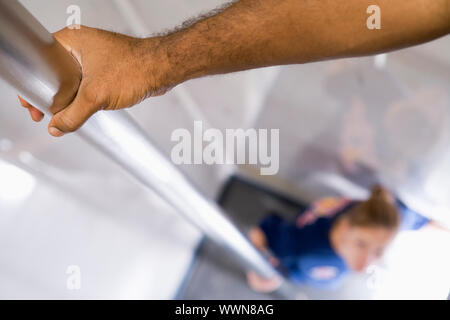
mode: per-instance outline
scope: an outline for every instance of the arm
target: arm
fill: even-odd
[[[428,218],[424,216],[418,212],[408,207],[404,202],[397,198],[396,203],[400,213],[401,217],[401,221],[400,230],[413,230],[428,229],[432,230],[445,231],[449,232],[450,231],[447,226],[442,225],[435,221]]]
[[[241,0],[221,13],[203,20],[186,29],[170,35],[165,40],[169,60],[178,82],[207,75],[231,72],[266,66],[303,63],[333,58],[349,57],[373,54],[401,48],[429,41],[450,32],[450,0],[444,0],[376,0],[348,0],[344,1],[332,0]],[[369,30],[366,25],[366,20],[369,16],[365,10],[375,2],[381,8],[381,30]]]
[[[266,279],[258,275],[252,271],[247,271],[247,280],[249,285],[254,291],[261,292],[270,292],[274,291],[280,287],[282,280],[280,277],[276,276],[270,279]],[[264,233],[261,229],[257,227],[253,227],[249,232],[248,237],[250,242],[259,250],[264,254],[268,249],[267,243],[267,239]],[[279,264],[278,260],[272,256],[269,258],[269,262],[275,267]]]
[[[439,223],[432,220],[424,227],[430,229],[434,231],[441,231],[450,232],[450,229],[446,226],[439,224]]]
[[[302,63],[336,58],[368,55],[397,49],[429,41],[450,32],[450,0],[376,0],[377,5],[381,8],[381,30],[369,30],[366,26],[367,15],[366,10],[374,1],[364,0],[241,0],[170,34],[146,39],[138,39],[101,30],[84,27],[78,30],[63,29],[54,36],[72,53],[82,66],[83,76],[79,92],[70,106],[58,106],[54,108],[54,116],[49,125],[49,131],[54,137],[76,130],[94,113],[101,109],[111,110],[129,107],[148,97],[165,93],[169,89],[187,80],[204,76],[244,70],[266,66]],[[28,108],[34,120],[41,120],[43,115],[26,102],[21,100],[22,105]]]

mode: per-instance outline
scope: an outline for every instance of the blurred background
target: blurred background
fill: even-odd
[[[193,80],[178,87],[162,97],[148,99],[129,111],[163,153],[169,155],[174,144],[169,139],[174,129],[183,128],[193,131],[194,120],[201,120],[207,128],[280,128],[280,170],[276,176],[260,176],[257,166],[210,165],[184,165],[179,167],[208,198],[218,200],[232,220],[245,231],[268,211],[276,209],[291,217],[298,212],[298,206],[323,196],[340,195],[363,199],[374,182],[381,182],[396,193],[412,208],[443,225],[450,225],[450,36],[428,44],[381,56],[268,68]],[[226,258],[194,228],[157,196],[143,187],[113,162],[75,135],[54,139],[47,134],[47,121],[37,124],[30,121],[27,110],[20,107],[14,90],[0,81],[0,298],[5,299],[97,299],[203,299],[276,298],[276,296],[253,293],[246,285],[244,272]],[[292,298],[333,299],[447,299],[450,287],[450,240],[448,234],[425,232],[405,232],[398,237],[383,260],[366,273],[352,276],[339,288],[325,291],[306,287],[296,289]],[[137,36],[146,36],[173,28],[189,18],[210,10],[224,2],[216,0],[172,0],[156,1],[134,0],[22,0],[24,4],[51,33],[64,27],[69,16],[66,10],[71,4],[81,7],[81,24]],[[81,273],[81,288],[73,290],[66,283],[74,273]]]

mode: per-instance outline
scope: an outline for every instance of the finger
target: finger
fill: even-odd
[[[258,277],[254,272],[250,271],[246,273],[247,279],[247,281],[249,285],[253,290],[257,291],[258,287]]]
[[[264,278],[259,276],[255,273],[251,271],[247,272],[247,281],[250,287],[254,290],[258,292],[270,292],[274,291],[280,287],[282,283],[282,278],[277,276],[274,277],[269,279]]]
[[[19,101],[21,105],[22,106],[26,108],[32,107],[32,105],[27,102],[27,101],[22,98],[23,97],[18,96],[19,100]]]
[[[37,109],[33,107],[29,107],[28,110],[33,121],[38,122],[39,122],[44,118],[44,114],[40,111]]]
[[[18,96],[20,103],[22,106],[28,109],[31,117],[34,121],[38,122],[42,120],[44,116],[44,114],[29,103],[25,100],[19,96]]]
[[[49,124],[49,133],[53,136],[60,137],[66,133],[75,131],[83,125],[89,117],[93,115],[97,110],[101,109],[101,104],[99,99],[98,101],[96,92],[86,88],[86,85],[82,83],[77,95],[72,103],[64,109],[55,114],[52,118]],[[93,94],[88,93],[93,91]]]
[[[78,62],[81,66],[81,56],[79,52],[73,47],[71,43],[72,43],[71,39],[74,35],[74,32],[78,32],[79,28],[74,28],[66,27],[54,33],[53,34],[54,38],[68,51],[71,53],[71,54]],[[84,26],[80,26],[80,30],[82,28],[87,28]]]

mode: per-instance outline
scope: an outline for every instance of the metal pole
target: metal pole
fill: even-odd
[[[202,196],[180,171],[155,148],[143,130],[122,110],[112,112],[97,112],[78,132],[81,136],[105,153],[146,186],[155,191],[178,212],[207,235],[214,242],[232,252],[245,268],[252,269],[260,275],[269,278],[279,273],[267,261],[249,242],[246,238],[225,216],[220,208],[213,202]],[[77,92],[81,76],[78,64],[39,22],[16,0],[0,0],[0,76],[16,89],[27,100],[46,114],[51,116],[52,105],[69,105]]]

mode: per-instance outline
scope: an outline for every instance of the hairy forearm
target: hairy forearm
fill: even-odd
[[[450,32],[450,0],[344,0],[241,0],[219,13],[204,19],[186,28],[163,37],[163,47],[166,53],[172,76],[171,82],[181,82],[201,76],[232,72],[273,65],[294,64],[336,58],[366,55],[389,51],[425,42],[437,38]],[[369,30],[366,25],[366,21],[369,16],[366,11],[370,4],[377,4],[381,10],[381,30]]]
[[[400,48],[428,41],[450,32],[450,0],[241,0],[224,9],[215,10],[210,14],[171,33],[143,39],[131,37],[84,26],[77,28],[65,28],[55,33],[55,38],[80,62],[82,74],[80,86],[76,96],[69,106],[55,105],[52,111],[54,115],[49,124],[49,132],[54,136],[61,136],[65,133],[75,131],[93,114],[100,110],[117,110],[134,105],[146,98],[163,94],[171,88],[189,79],[208,75],[238,71],[267,66],[310,62],[332,58],[347,57],[371,54]],[[381,30],[368,30],[366,22],[368,17],[367,9],[373,2],[381,8]],[[30,110],[31,117],[38,122],[44,114],[22,99],[21,104]]]

